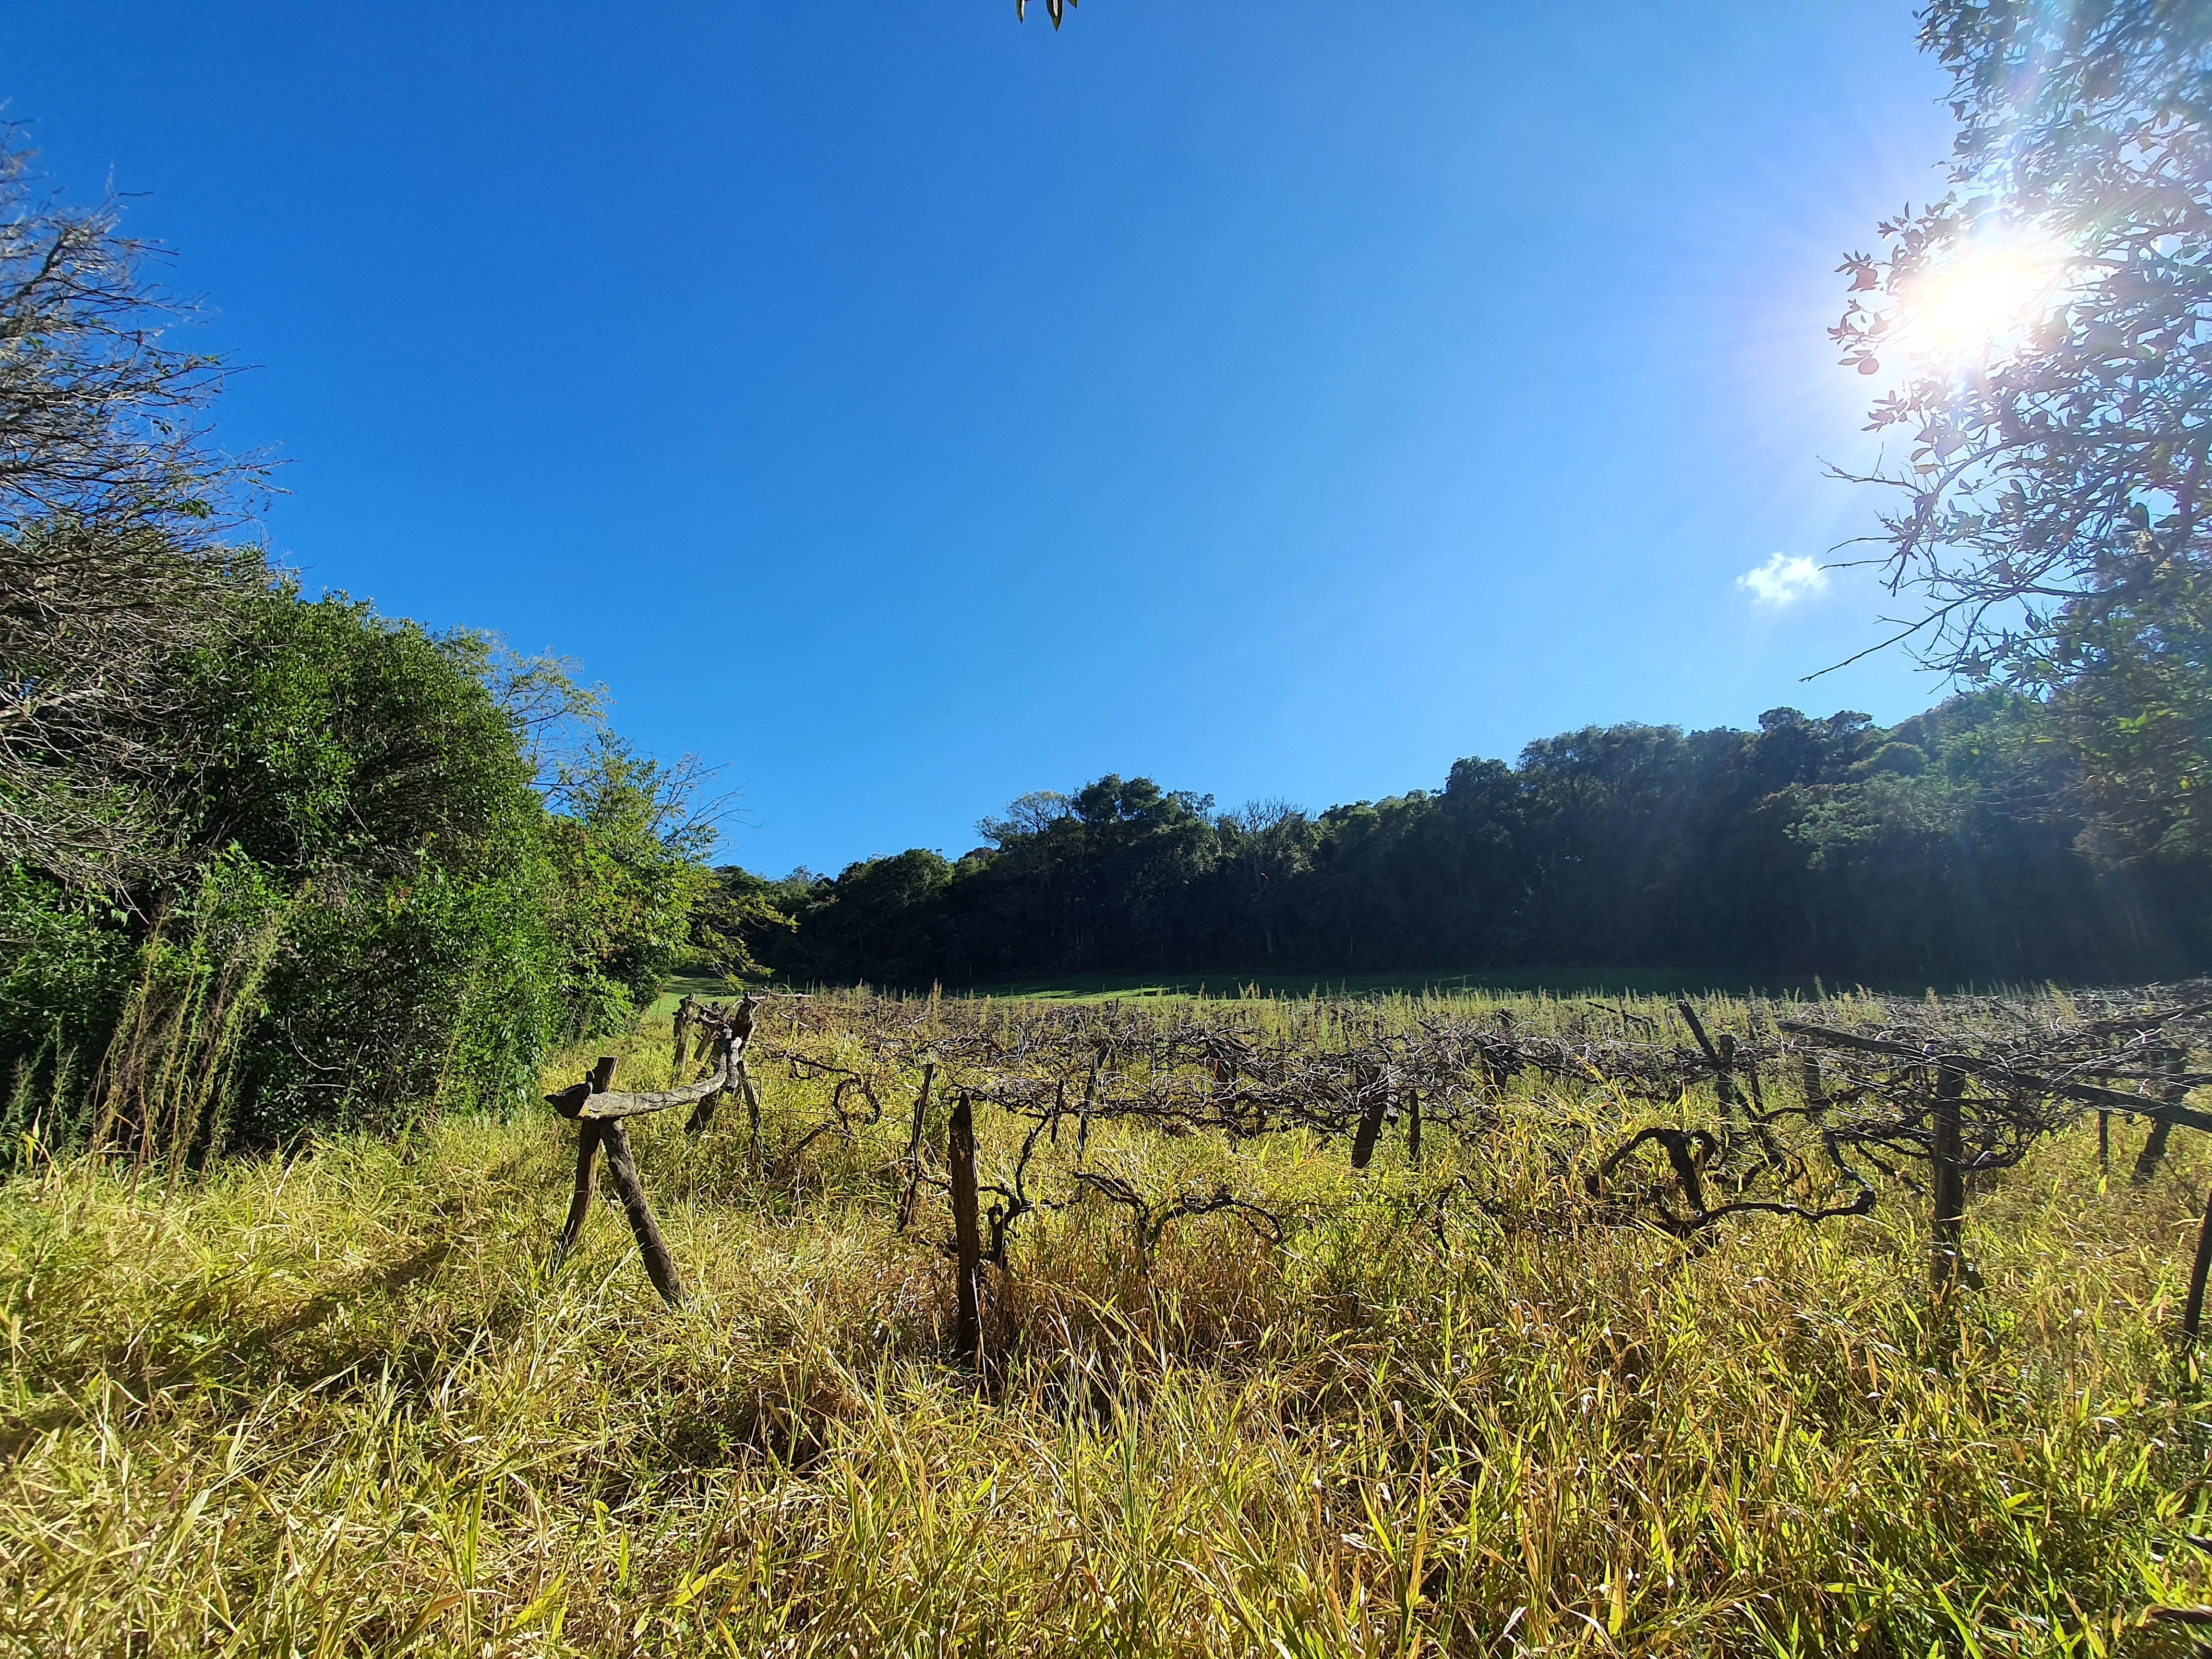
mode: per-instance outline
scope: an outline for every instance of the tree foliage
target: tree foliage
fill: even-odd
[[[1950,70],[1958,131],[1945,198],[1883,224],[1884,252],[1847,259],[1852,297],[1834,334],[1850,365],[1897,378],[1871,410],[1871,429],[1904,440],[1905,457],[1868,476],[1899,492],[1884,520],[1890,590],[1917,595],[1922,609],[1899,623],[1925,662],[1971,682],[1997,680],[2067,702],[2085,785],[2103,808],[2097,842],[2107,856],[2185,855],[2202,846],[2207,704],[2197,641],[2212,529],[2212,6],[2204,0],[1934,0],[1923,15],[1922,43]],[[2004,309],[1960,339],[1940,325],[1960,304]]]
[[[1516,765],[1473,758],[1455,763],[1441,788],[1307,813],[1275,801],[1219,813],[1207,798],[1112,775],[1066,795],[1030,794],[978,827],[989,842],[954,861],[921,849],[857,863],[836,878],[747,878],[779,915],[746,935],[752,953],[791,977],[927,986],[1079,973],[1352,973],[1534,964],[1930,980],[2177,970],[2207,960],[2212,881],[2200,862],[2106,872],[2081,855],[2073,763],[2040,705],[1992,692],[1884,729],[1856,713],[1818,719],[1775,709],[1752,732],[1632,725],[1589,728],[1528,745]]]
[[[0,1073],[15,1121],[28,1102],[163,1154],[200,1154],[225,1135],[264,1143],[337,1121],[395,1121],[442,1104],[503,1105],[528,1097],[548,1043],[618,1024],[690,955],[689,909],[708,882],[699,860],[713,833],[690,810],[698,768],[637,757],[605,726],[604,698],[553,658],[520,659],[468,630],[437,635],[336,593],[313,602],[234,540],[260,469],[215,451],[204,427],[222,365],[165,344],[163,331],[185,314],[146,275],[151,250],[121,234],[112,203],[78,212],[39,188],[19,143],[0,147]]]

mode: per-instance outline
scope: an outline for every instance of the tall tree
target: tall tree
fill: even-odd
[[[2204,580],[2212,555],[2212,0],[1932,0],[1922,15],[1922,42],[1949,70],[1959,129],[1944,198],[1882,225],[1884,252],[1847,258],[1852,297],[1833,334],[1850,365],[1897,378],[1871,410],[1871,430],[1904,436],[1905,457],[1866,476],[1899,492],[1885,520],[1888,586],[1922,602],[1899,626],[1927,664],[1970,682],[1999,681],[2057,696],[2097,798],[2106,849],[2118,855],[2203,846],[2212,709],[2201,675]]]
[[[158,249],[122,233],[115,201],[72,208],[39,179],[18,128],[0,129],[0,860],[120,888],[128,866],[158,860],[163,847],[137,793],[173,760],[160,734],[173,726],[181,684],[162,669],[180,650],[205,644],[233,620],[225,599],[252,590],[266,578],[259,553],[226,540],[266,471],[257,458],[225,457],[210,441],[206,422],[223,372],[216,358],[171,346],[165,331],[191,313],[153,279]]]

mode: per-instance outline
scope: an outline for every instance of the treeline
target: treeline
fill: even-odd
[[[2212,959],[2212,870],[2194,859],[2101,860],[2078,772],[2040,703],[1994,692],[1955,701],[1889,729],[1851,712],[1819,720],[1778,708],[1751,731],[1628,725],[1589,728],[1530,744],[1518,761],[1459,760],[1438,788],[1309,813],[1278,803],[1218,812],[1211,798],[1111,775],[1067,794],[1033,793],[978,827],[987,843],[953,861],[921,848],[854,864],[833,878],[720,871],[723,907],[751,907],[741,934],[757,958],[795,981],[948,986],[1056,975],[1177,972],[1333,974],[1532,965],[1736,970],[1879,981],[2150,976],[2200,969]]]

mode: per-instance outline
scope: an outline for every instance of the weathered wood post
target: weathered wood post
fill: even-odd
[[[688,992],[679,1003],[675,1013],[672,1029],[673,1042],[668,1083],[672,1089],[677,1085],[684,1061],[686,1042],[697,1008],[696,999]]]
[[[579,1121],[579,1152],[575,1186],[566,1224],[554,1248],[556,1267],[575,1248],[589,1214],[593,1189],[593,1165],[599,1149],[606,1149],[610,1176],[624,1208],[649,1277],[672,1308],[683,1305],[684,1292],[671,1255],[648,1204],[627,1138],[623,1118],[694,1102],[726,1083],[730,1062],[726,1052],[714,1076],[687,1088],[659,1094],[614,1094],[611,1090],[616,1057],[600,1056],[586,1081],[547,1098],[562,1116]]]
[[[1419,1091],[1408,1089],[1406,1096],[1408,1122],[1407,1146],[1408,1162],[1417,1168],[1421,1164],[1421,1104]]]
[[[1960,1249],[1965,1206],[1962,1104],[1966,1073],[1948,1055],[1937,1062],[1931,1155],[1932,1231],[1931,1281],[1937,1291],[1947,1290],[1961,1277],[1964,1264]]]
[[[650,1208],[631,1153],[623,1122],[614,1119],[602,1127],[602,1139],[607,1151],[609,1174],[624,1208],[649,1277],[670,1308],[682,1308],[685,1293],[672,1255]]]
[[[1351,1154],[1351,1165],[1357,1171],[1368,1168],[1391,1096],[1388,1085],[1378,1084],[1372,1085],[1372,1091],[1364,1104],[1356,1131]]]
[[[964,1359],[981,1369],[980,1298],[981,1245],[971,1097],[963,1091],[956,1096],[948,1131],[947,1158],[955,1233],[957,1303],[956,1345]]]
[[[2165,1156],[2172,1125],[2170,1120],[2162,1118],[2154,1121],[2131,1172],[2130,1185],[2140,1188],[2149,1184]],[[2188,1092],[2187,1085],[2173,1081],[2160,1087],[2160,1100],[2167,1105],[2179,1105],[2185,1102]],[[2166,1069],[2171,1075],[2181,1073],[2185,1063],[2185,1052],[2176,1048],[2166,1055]]]
[[[1801,1092],[1809,1111],[1815,1120],[1824,1116],[1827,1103],[1818,1054],[1808,1048],[1801,1055]]]
[[[1723,1114],[1733,1117],[1738,1103],[1738,1090],[1735,1074],[1737,1042],[1734,1034],[1723,1031],[1715,1039],[1717,1054],[1716,1073],[1716,1095]]]
[[[2185,1343],[2194,1344],[2199,1334],[2209,1272],[2212,1273],[2212,1190],[2208,1190],[2207,1202],[2191,1273],[2183,1318],[2183,1336]]]
[[[747,1106],[749,1117],[750,1155],[752,1168],[757,1174],[762,1164],[761,1146],[762,1104],[746,1062],[740,1057],[732,1062],[736,1079]]]
[[[588,1120],[580,1122],[576,1171],[572,1201],[562,1231],[556,1238],[552,1255],[552,1264],[556,1269],[575,1249],[588,1217],[594,1190],[594,1168],[599,1146],[602,1124]],[[588,1078],[588,1091],[593,1095],[608,1092],[617,1064],[616,1056],[599,1056]]]
[[[921,1167],[926,1116],[935,1071],[934,1060],[924,1062],[921,1082],[915,1103],[907,1160],[909,1172],[898,1211],[898,1228],[902,1231],[912,1223],[921,1178]]]

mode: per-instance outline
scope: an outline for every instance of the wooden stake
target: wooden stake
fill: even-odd
[[[2212,1191],[2208,1191],[2206,1207],[2192,1266],[2183,1318],[2183,1334],[2185,1343],[2194,1343],[2198,1337],[2209,1273],[2212,1273]]]
[[[696,1009],[696,1000],[688,993],[681,1000],[675,1013],[673,1026],[673,1045],[668,1086],[673,1088],[678,1084],[688,1036]]]
[[[609,1174],[625,1210],[649,1278],[670,1307],[682,1308],[685,1294],[671,1254],[654,1218],[634,1162],[623,1124],[617,1119],[603,1125],[600,1136],[607,1150]]]
[[[981,1243],[971,1099],[965,1092],[957,1095],[951,1115],[947,1152],[956,1244],[957,1309],[955,1344],[963,1357],[981,1370],[981,1356],[980,1302]]]
[[[1417,1167],[1421,1164],[1421,1130],[1420,1098],[1418,1090],[1409,1090],[1407,1094],[1407,1105],[1408,1118],[1407,1152],[1409,1163]]]
[[[587,1120],[580,1124],[576,1171],[572,1201],[563,1228],[554,1243],[551,1264],[557,1269],[574,1249],[588,1217],[593,1194],[593,1176],[602,1125]]]
[[[555,1246],[554,1261],[556,1267],[575,1249],[587,1218],[593,1194],[593,1167],[598,1150],[604,1145],[607,1152],[609,1174],[626,1212],[650,1279],[671,1307],[682,1307],[684,1293],[671,1255],[651,1211],[620,1119],[581,1120],[575,1185],[566,1224]],[[617,1063],[615,1056],[600,1056],[589,1076],[589,1093],[609,1093]]]
[[[1807,1107],[1816,1120],[1824,1115],[1827,1104],[1818,1055],[1808,1050],[1801,1056],[1801,1077],[1802,1092]]]
[[[746,1063],[741,1059],[735,1062],[737,1079],[748,1108],[750,1140],[750,1157],[754,1170],[757,1172],[761,1163],[761,1134],[762,1105]]]
[[[1370,1159],[1389,1100],[1389,1090],[1377,1086],[1364,1108],[1356,1131],[1351,1154],[1352,1167],[1357,1170],[1365,1170]]]
[[[908,1179],[901,1200],[897,1225],[902,1231],[912,1222],[918,1199],[927,1110],[934,1076],[934,1061],[925,1061],[920,1089],[915,1100],[908,1153]]]
[[[1961,1106],[1965,1079],[1964,1072],[1947,1059],[1938,1061],[1932,1147],[1932,1231],[1931,1283],[1940,1291],[1951,1287],[1962,1275],[1963,1261],[1960,1251],[1965,1203]]]
[[[594,1189],[593,1173],[603,1127],[600,1122],[586,1120],[580,1124],[577,1164],[572,1201],[562,1231],[556,1238],[552,1255],[552,1265],[557,1269],[576,1247],[588,1218]],[[613,1078],[616,1064],[615,1056],[600,1056],[588,1078],[590,1093],[607,1093]]]
[[[2138,1188],[2149,1185],[2165,1156],[2172,1125],[2168,1120],[2154,1121],[2131,1172],[2130,1185]],[[2188,1092],[2186,1085],[2176,1083],[2162,1086],[2160,1096],[2162,1103],[2179,1105],[2185,1102]],[[2171,1073],[2179,1073],[2185,1062],[2185,1054],[2178,1049],[2168,1054],[2165,1068]]]

